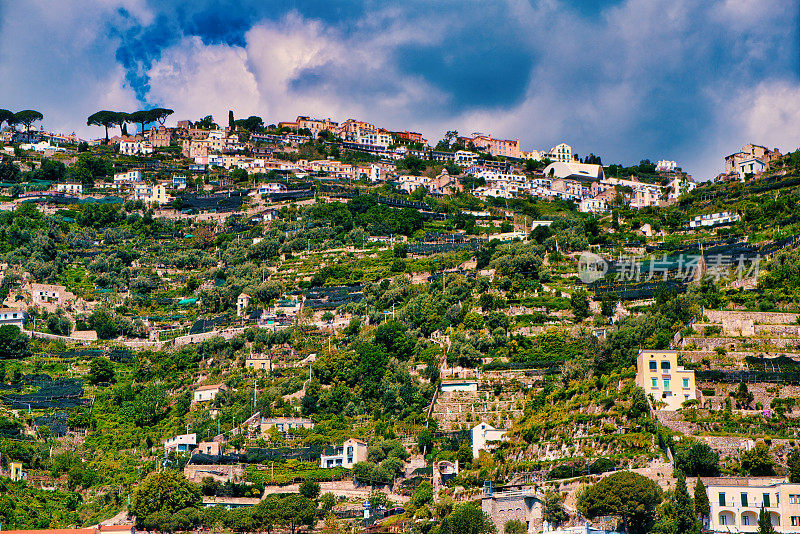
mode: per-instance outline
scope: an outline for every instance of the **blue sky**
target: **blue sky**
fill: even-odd
[[[490,132],[497,137],[519,138],[523,149],[547,149],[565,140],[580,154],[599,153],[605,162],[635,163],[642,159],[674,159],[698,179],[710,178],[721,170],[722,157],[750,141],[791,151],[800,146],[800,0],[770,0],[470,1],[264,1],[34,0],[23,2],[0,0],[0,108],[42,110],[46,127],[96,137],[102,133],[85,125],[86,117],[98,109],[132,110],[152,104],[175,109],[174,120],[212,114],[222,121],[230,108],[238,116],[261,115],[268,124],[305,114],[342,120],[354,117],[388,128],[421,131],[434,142],[447,130]]]

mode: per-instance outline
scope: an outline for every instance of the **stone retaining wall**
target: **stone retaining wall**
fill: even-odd
[[[719,310],[713,310],[703,309],[703,315],[708,318],[710,322],[720,324],[726,319],[730,320],[751,321],[755,323],[768,324],[790,324],[796,322],[799,314],[792,313],[772,312],[759,312],[741,311]]]
[[[681,344],[681,348],[685,348],[693,344],[700,349],[712,349],[718,347],[728,348],[730,346],[738,347],[745,343],[760,346],[772,346],[782,348],[797,348],[800,344],[800,338],[750,338],[743,340],[741,338],[723,337],[717,338],[695,337],[685,337]]]

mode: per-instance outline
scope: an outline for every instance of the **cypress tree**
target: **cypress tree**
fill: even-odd
[[[694,492],[695,512],[699,517],[705,517],[709,515],[710,511],[710,504],[705,487],[700,477],[698,477]]]
[[[233,131],[234,129],[234,114],[232,110],[229,110],[229,124],[228,126],[230,131]]]
[[[685,475],[679,470],[675,493],[673,497],[675,509],[675,524],[678,532],[682,534],[701,534],[701,526],[697,518],[691,496],[689,494],[687,489]]]
[[[769,513],[763,505],[759,513],[758,522],[758,534],[776,534],[775,530],[771,523],[771,518]]]

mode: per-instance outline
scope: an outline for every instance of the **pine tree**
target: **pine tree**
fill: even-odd
[[[698,477],[694,492],[695,512],[699,517],[705,517],[709,515],[710,511],[710,504],[705,487],[700,477]]]
[[[687,490],[685,475],[679,470],[675,493],[673,497],[675,508],[675,522],[678,533],[685,534],[701,534],[701,526],[696,516],[692,499]]]
[[[769,513],[763,505],[759,513],[758,522],[758,534],[776,534],[775,530],[771,523],[771,518]]]

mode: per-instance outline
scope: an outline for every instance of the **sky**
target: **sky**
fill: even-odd
[[[102,128],[86,126],[86,117],[101,109],[128,111],[159,106],[176,110],[168,123],[211,115],[224,124],[230,109],[238,119],[258,114],[268,124],[305,115],[342,121],[353,117],[388,129],[420,131],[434,144],[446,131],[485,132],[501,138],[519,138],[522,150],[545,149],[567,141],[579,155],[599,154],[605,164],[671,159],[700,181],[721,173],[723,157],[750,142],[792,151],[800,147],[800,0],[485,0],[422,1],[286,0],[0,0],[0,109],[39,109],[45,116],[44,127],[89,138],[102,137]]]

